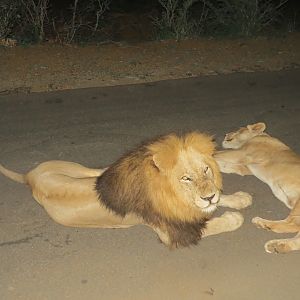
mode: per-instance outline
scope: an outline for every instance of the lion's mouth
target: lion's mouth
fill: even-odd
[[[217,203],[207,203],[206,205],[202,203],[204,202],[202,201],[196,201],[195,205],[199,208],[204,211],[214,211],[217,207]]]
[[[196,200],[195,204],[199,209],[200,207],[202,211],[210,213],[217,209],[217,205],[220,199],[219,194],[220,193],[216,193],[213,197],[200,197],[200,199]]]

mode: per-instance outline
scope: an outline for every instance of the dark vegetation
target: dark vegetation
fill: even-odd
[[[115,41],[126,40],[177,39],[205,36],[249,37],[266,34],[273,34],[279,32],[290,32],[299,30],[299,0],[147,0],[20,0],[0,0],[0,40],[12,39],[22,43],[32,43],[50,40],[62,43],[77,43]]]

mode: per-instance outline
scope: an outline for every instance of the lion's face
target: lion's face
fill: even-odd
[[[159,188],[165,191],[161,194],[159,207],[166,206],[176,215],[184,214],[183,218],[193,217],[200,214],[211,214],[216,208],[219,200],[222,181],[218,166],[212,156],[214,151],[214,145],[210,137],[196,133],[192,133],[185,136],[185,139],[181,139],[169,137],[163,144],[159,144],[156,150],[156,144],[152,149],[154,153],[153,157],[153,161],[158,171],[155,176],[156,188],[153,187],[157,196]],[[172,203],[165,200],[166,198],[173,199]],[[171,196],[166,197],[167,194]]]
[[[242,147],[245,143],[254,137],[263,133],[266,127],[267,126],[263,123],[255,123],[257,124],[249,125],[246,127],[242,127],[237,131],[229,133],[226,134],[224,139],[222,143],[223,148],[228,149],[238,149]]]
[[[219,174],[215,174],[216,171],[210,159],[192,149],[182,150],[175,165],[169,174],[169,179],[179,196],[183,201],[196,208],[201,210],[202,212],[209,213],[213,212],[217,207],[220,195],[220,188],[217,184]]]

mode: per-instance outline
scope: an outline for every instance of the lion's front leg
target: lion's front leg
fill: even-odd
[[[233,231],[239,228],[243,223],[244,219],[242,215],[238,212],[225,212],[224,214],[219,217],[212,218],[211,220],[207,221],[206,226],[206,228],[204,229],[202,237],[206,237],[211,235],[215,235],[220,233]]]
[[[164,231],[161,229],[157,227],[153,227],[151,226],[152,228],[157,234],[159,238],[162,243],[169,247],[171,246],[171,240],[169,234],[165,231]]]
[[[252,196],[249,194],[245,192],[240,191],[230,195],[224,195],[222,194],[219,201],[218,206],[226,207],[236,209],[242,209],[247,207],[251,205],[252,203]]]

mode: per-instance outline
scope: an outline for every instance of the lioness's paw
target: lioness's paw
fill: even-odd
[[[237,199],[236,204],[234,208],[238,209],[242,209],[247,207],[251,205],[252,205],[252,196],[248,193],[240,191],[233,194]]]
[[[271,229],[267,226],[268,220],[266,220],[262,218],[258,217],[254,217],[252,220],[252,222],[256,227],[269,230]]]
[[[226,221],[226,224],[228,231],[233,231],[239,228],[243,224],[244,220],[244,218],[241,213],[237,212],[231,212],[227,211],[220,217]]]
[[[266,243],[264,247],[266,252],[269,253],[285,253],[289,252],[293,250],[289,242],[288,241],[283,239],[284,240],[277,239],[279,240],[271,240]]]

